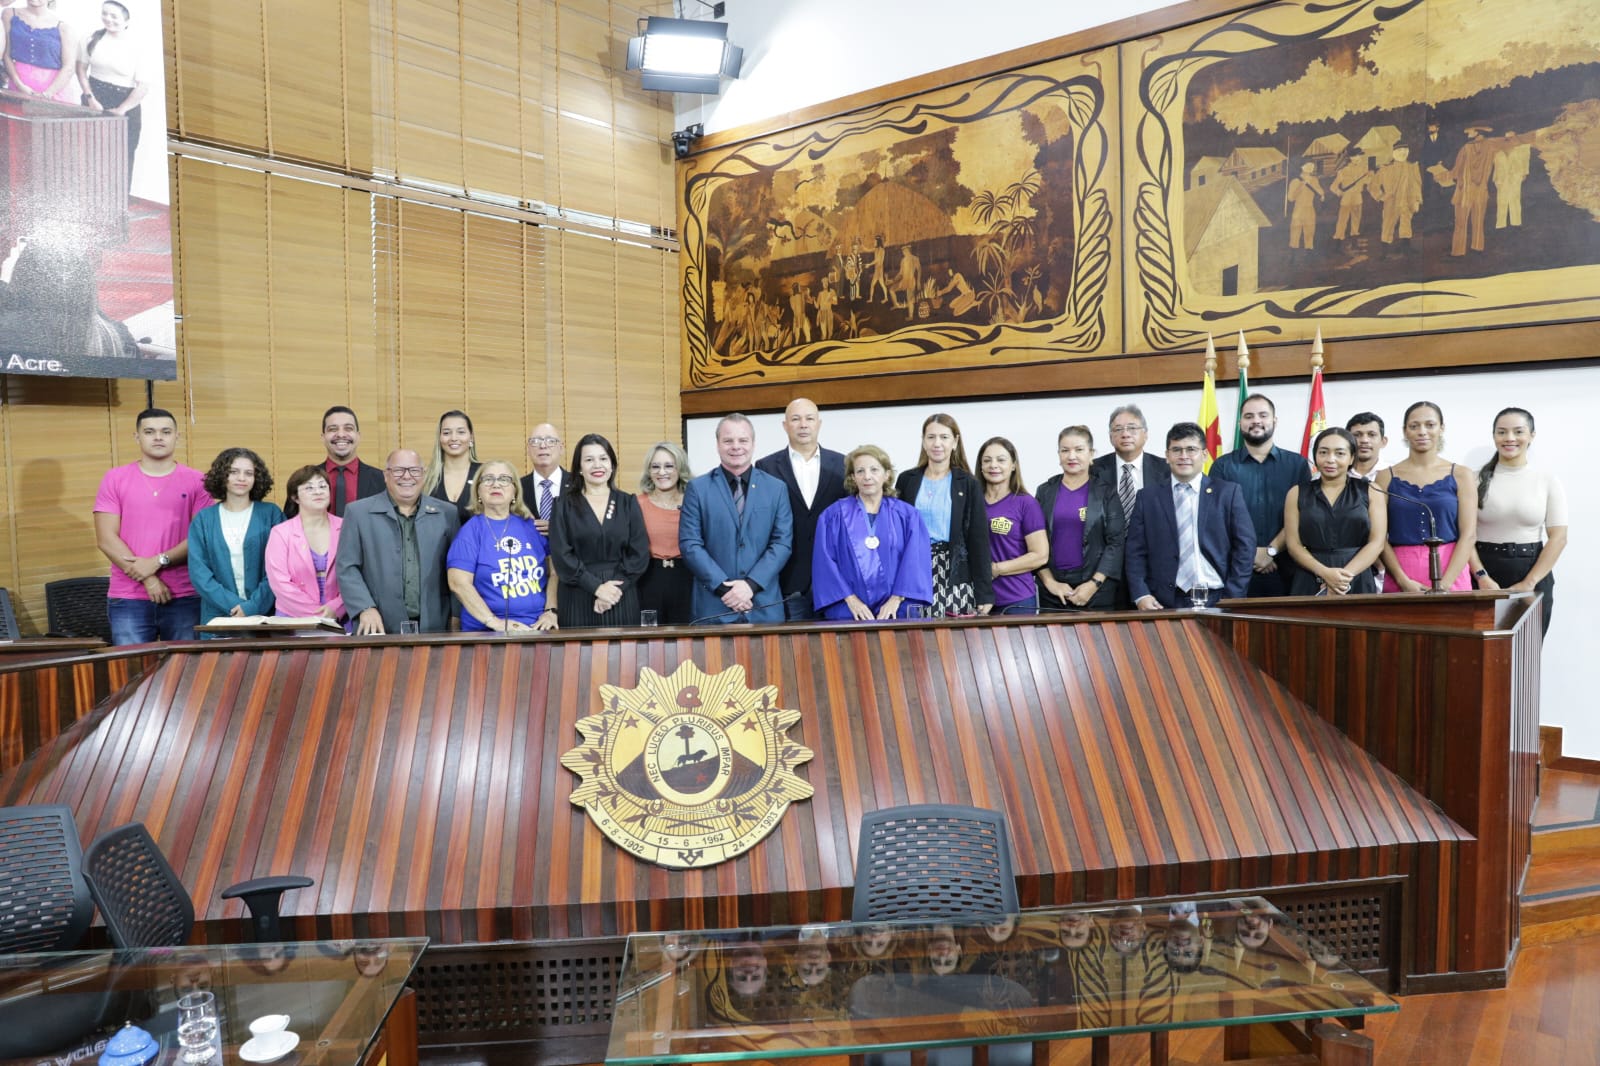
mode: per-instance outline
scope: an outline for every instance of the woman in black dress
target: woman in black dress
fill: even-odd
[[[572,457],[572,471],[551,511],[550,530],[551,558],[562,589],[558,605],[559,627],[632,626],[639,624],[638,580],[649,565],[650,548],[642,514],[635,496],[615,488],[616,455],[609,441],[599,434],[587,434],[579,440]]]
[[[1294,574],[1290,591],[1292,595],[1375,593],[1379,591],[1373,566],[1381,554],[1387,535],[1387,509],[1378,490],[1365,480],[1348,476],[1355,452],[1355,440],[1347,430],[1333,426],[1320,432],[1313,443],[1313,458],[1319,478],[1289,490],[1285,504],[1285,529],[1288,551],[1300,567]]]

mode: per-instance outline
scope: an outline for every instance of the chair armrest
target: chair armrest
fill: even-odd
[[[241,898],[250,912],[252,930],[256,942],[276,942],[281,940],[279,906],[283,893],[295,889],[311,887],[314,883],[313,879],[300,875],[282,875],[256,878],[230,886],[220,893],[224,899]]]

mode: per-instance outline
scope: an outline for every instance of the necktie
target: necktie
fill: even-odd
[[[335,516],[342,517],[345,509],[346,500],[346,469],[341,467],[335,467],[332,475],[334,483],[334,499],[332,511]]]
[[[552,480],[547,478],[540,481],[541,490],[539,500],[539,519],[547,521],[549,519],[552,500]]]
[[[1123,463],[1118,488],[1118,494],[1125,516],[1130,520],[1136,497],[1137,491],[1134,484],[1131,464]]]
[[[1196,558],[1196,505],[1195,488],[1191,483],[1179,482],[1175,487],[1175,504],[1177,520],[1179,565],[1177,576],[1177,586],[1181,589],[1192,589],[1199,583],[1199,571]]]
[[[742,518],[745,508],[746,494],[742,477],[735,477],[733,480],[733,500],[737,515]]]

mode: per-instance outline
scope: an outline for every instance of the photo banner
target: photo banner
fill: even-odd
[[[177,376],[161,5],[155,0],[57,0],[43,7],[17,3],[0,10],[6,49],[0,76],[0,374],[172,380]]]

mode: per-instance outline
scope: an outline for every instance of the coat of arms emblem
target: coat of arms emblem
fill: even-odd
[[[749,850],[774,828],[791,802],[811,797],[813,789],[794,769],[814,756],[812,751],[787,738],[785,732],[801,718],[801,710],[777,707],[777,686],[749,689],[743,666],[733,666],[712,677],[688,661],[666,677],[644,667],[634,689],[602,684],[600,712],[575,723],[584,742],[561,756],[561,763],[583,780],[570,796],[612,841],[645,861],[678,868],[710,866]]]

